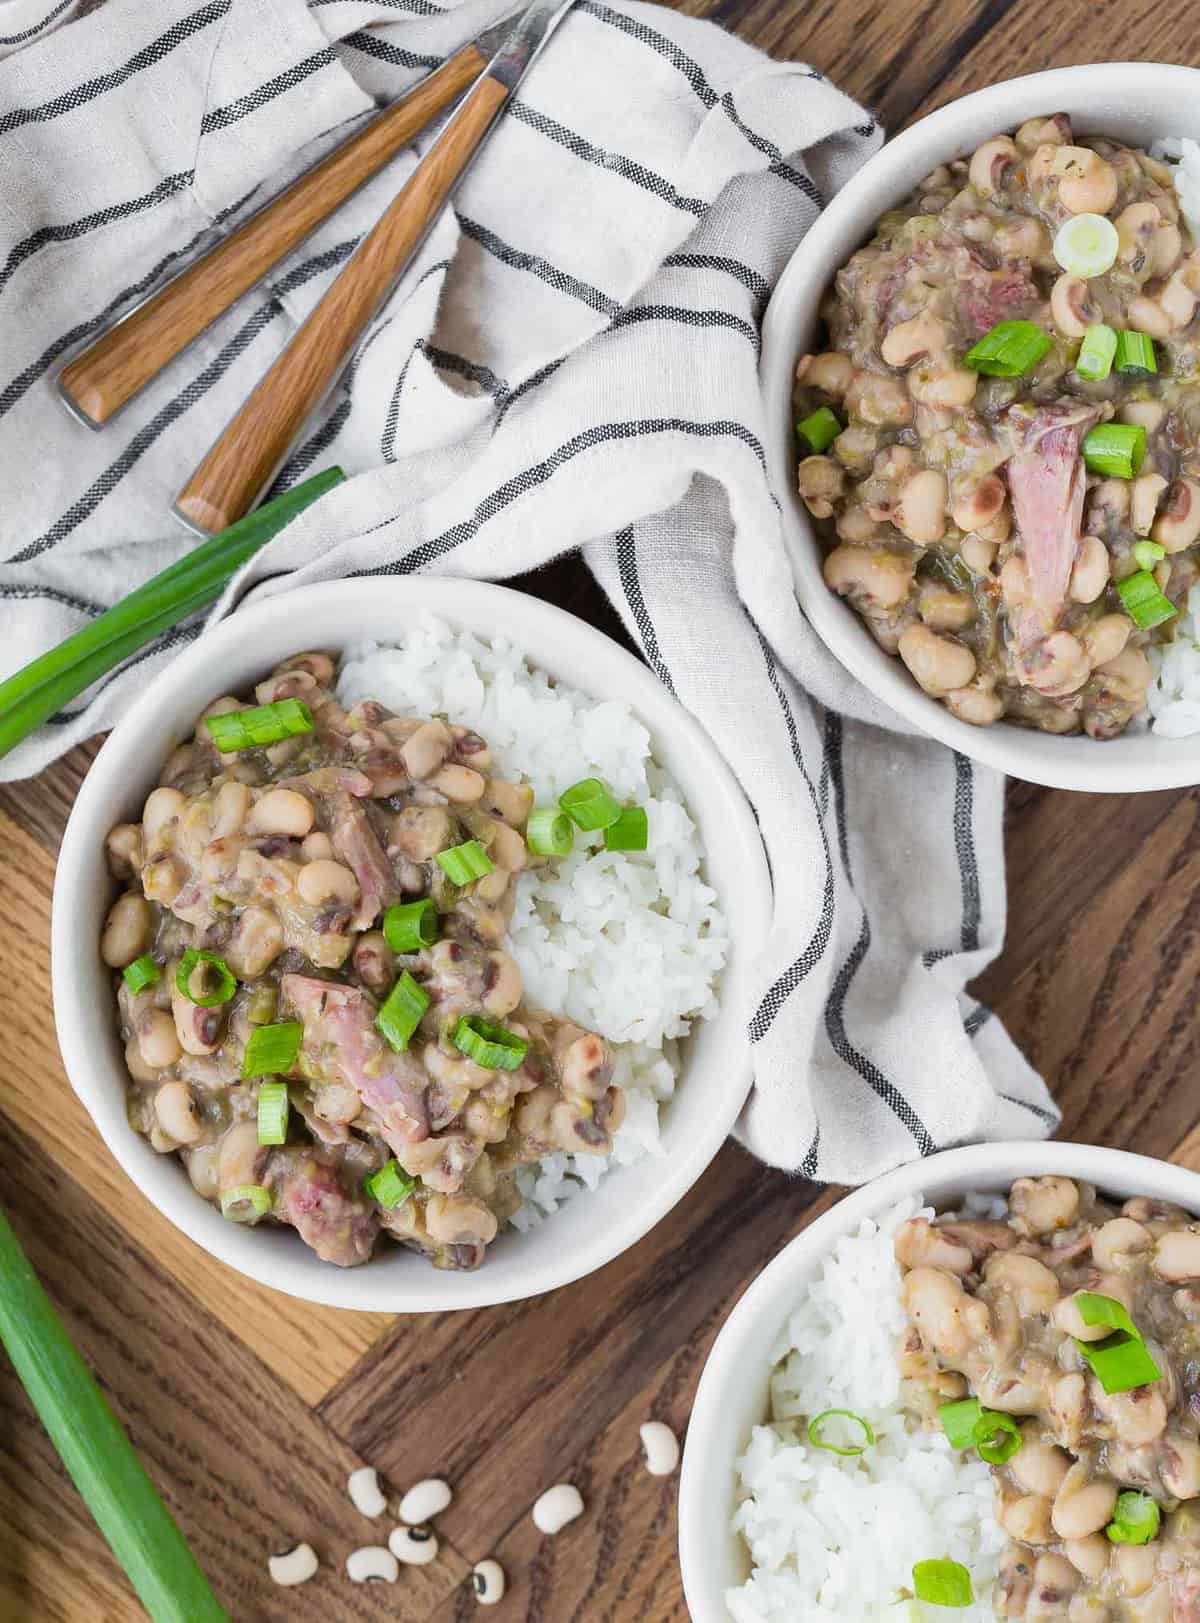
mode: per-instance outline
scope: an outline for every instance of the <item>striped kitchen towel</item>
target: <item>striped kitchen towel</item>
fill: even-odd
[[[763,1158],[825,1180],[858,1181],[942,1145],[989,1136],[1039,1136],[1056,1121],[1047,1093],[1000,1028],[963,988],[1000,948],[1005,916],[1000,779],[897,727],[828,657],[799,613],[766,473],[757,367],[761,316],[772,285],[822,204],[882,139],[874,123],[815,70],[770,60],[708,24],[628,0],[579,0],[363,346],[326,413],[284,468],[284,485],[333,460],[356,476],[302,518],[253,568],[261,593],[340,575],[420,571],[503,579],[579,547],[662,681],[701,719],[745,786],[759,818],[775,882],[775,926],[763,946],[760,999],[746,1014],[757,1084],[740,1130]],[[166,516],[177,488],[412,168],[414,153],[397,160],[99,435],[75,425],[55,402],[51,381],[63,357],[200,246],[505,10],[506,0],[111,0],[78,17],[24,0],[0,74],[0,593],[5,617],[0,666],[13,669],[186,550],[188,539]],[[2,764],[4,776],[29,772],[110,723],[164,660],[203,628],[179,627]]]

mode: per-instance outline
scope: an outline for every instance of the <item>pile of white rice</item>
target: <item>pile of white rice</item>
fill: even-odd
[[[513,645],[499,636],[490,643],[425,614],[391,647],[366,642],[346,651],[337,692],[347,706],[371,697],[400,714],[442,717],[480,732],[492,748],[496,775],[533,784],[536,805],[551,805],[571,784],[590,776],[604,778],[619,799],[641,803],[648,813],[649,845],[645,853],[606,853],[600,834],[577,834],[573,854],[530,869],[520,882],[510,944],[522,972],[526,1000],[597,1031],[613,1044],[617,1084],[626,1089],[627,1113],[610,1157],[558,1154],[519,1174],[526,1203],[513,1222],[527,1228],[582,1186],[594,1187],[611,1163],[630,1164],[648,1154],[661,1154],[658,1106],[672,1095],[678,1071],[677,1044],[695,1020],[717,1012],[714,984],[728,953],[728,932],[714,892],[701,877],[702,847],[678,788],[651,756],[649,734],[624,701],[597,701],[532,669]]]
[[[971,1573],[976,1605],[952,1613],[966,1623],[992,1623],[991,1588],[1006,1538],[994,1517],[990,1469],[972,1452],[956,1453],[941,1432],[931,1432],[901,1409],[896,1347],[907,1326],[893,1246],[896,1229],[912,1215],[934,1215],[912,1198],[838,1242],[791,1317],[775,1352],[770,1423],[758,1426],[737,1466],[741,1499],[733,1523],[748,1545],[755,1568],[749,1582],[725,1596],[734,1623],[907,1623],[944,1614],[911,1601],[911,1567],[925,1558],[960,1561]],[[861,1455],[845,1458],[806,1444],[807,1420],[831,1408],[848,1409],[870,1421],[877,1441]]]

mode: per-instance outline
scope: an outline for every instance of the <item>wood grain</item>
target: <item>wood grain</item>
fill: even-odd
[[[467,1562],[494,1551],[508,1570],[511,1588],[496,1623],[685,1623],[674,1545],[676,1482],[650,1479],[640,1465],[637,1426],[653,1414],[683,1430],[706,1349],[731,1304],[778,1247],[836,1196],[760,1168],[730,1145],[680,1207],[635,1249],[589,1280],[529,1304],[466,1315],[390,1320],[309,1309],[251,1287],[185,1242],[126,1184],[67,1087],[47,1034],[47,935],[53,853],[89,753],[80,751],[31,784],[0,787],[0,984],[35,988],[5,1003],[6,1072],[0,1100],[0,1184],[37,1264],[239,1622],[281,1615],[338,1622],[386,1616],[472,1623],[482,1615],[459,1580]],[[978,984],[1059,1094],[1069,1135],[1167,1155],[1200,1171],[1193,981],[1200,963],[1200,792],[1086,798],[1015,784],[1008,796],[1009,927],[1006,951]],[[1027,0],[903,0],[889,7],[824,0],[803,8],[766,0],[685,0],[684,10],[719,21],[783,56],[809,60],[896,124],[987,80],[1051,64],[1113,55],[1196,61],[1188,14],[1138,1],[1121,11],[1119,47],[1111,46],[1114,12],[1072,0],[1050,9]],[[18,1623],[134,1623],[140,1614],[9,1375],[0,1372],[0,1616]],[[345,1502],[341,1477],[361,1457],[404,1486],[429,1471],[447,1474],[457,1494],[440,1526],[446,1554],[424,1578],[368,1600],[329,1570],[285,1612],[263,1582],[264,1542],[318,1526],[330,1556],[364,1534]],[[515,583],[623,636],[620,623],[578,559],[564,559]],[[584,1516],[557,1540],[542,1540],[528,1517],[536,1493],[561,1478],[578,1482],[588,1503]]]
[[[66,401],[95,428],[104,424],[227,309],[417,135],[442,110],[457,98],[487,64],[475,45],[468,45],[352,138],[306,172],[281,193],[65,366],[58,385]]]
[[[407,182],[192,475],[176,500],[176,512],[190,525],[210,535],[226,528],[253,508],[305,424],[326,397],[357,344],[491,126],[509,93],[501,82],[486,75],[479,80]]]

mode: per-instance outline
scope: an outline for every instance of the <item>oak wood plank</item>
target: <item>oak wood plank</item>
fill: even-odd
[[[0,814],[0,875],[0,986],[38,988],[38,996],[7,996],[4,1009],[6,1064],[0,1108],[50,1155],[71,1179],[81,1181],[138,1245],[160,1260],[178,1282],[260,1355],[303,1399],[314,1403],[347,1373],[392,1319],[384,1314],[355,1314],[311,1306],[257,1285],[213,1259],[181,1234],[138,1192],[114,1160],[67,1081],[54,1040],[49,1003],[49,927],[53,858],[35,838]]]

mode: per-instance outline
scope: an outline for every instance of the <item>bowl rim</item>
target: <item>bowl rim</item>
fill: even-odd
[[[486,1266],[470,1273],[441,1272],[424,1264],[388,1271],[384,1257],[362,1268],[339,1270],[297,1244],[297,1255],[281,1258],[274,1246],[244,1247],[249,1234],[226,1222],[180,1178],[156,1179],[154,1162],[177,1169],[174,1156],[144,1161],[148,1146],[125,1122],[124,1095],[112,1096],[113,1066],[89,1045],[86,989],[71,959],[82,951],[73,902],[97,883],[96,869],[126,771],[140,775],[139,743],[161,703],[194,688],[197,709],[216,692],[212,672],[231,650],[242,656],[258,635],[280,634],[291,619],[303,624],[307,609],[324,623],[324,645],[343,647],[364,635],[355,631],[354,606],[391,598],[409,613],[424,611],[476,635],[508,639],[532,667],[585,692],[625,699],[659,746],[667,723],[698,763],[736,855],[737,897],[727,875],[722,901],[733,945],[718,988],[723,1005],[702,1029],[726,1028],[723,1045],[734,1045],[734,1023],[748,993],[752,963],[769,931],[772,905],[768,866],[752,809],[731,771],[704,730],[643,664],[604,633],[563,609],[499,584],[442,577],[404,576],[307,585],[245,605],[160,671],[113,729],[82,782],[63,837],[53,890],[51,979],[58,1041],[68,1080],[124,1173],[161,1214],[205,1251],[261,1284],[321,1305],[400,1313],[465,1310],[533,1297],[590,1274],[633,1246],[679,1202],[712,1161],[739,1116],[752,1081],[748,1046],[743,1067],[724,1065],[720,1105],[690,1130],[687,1140],[653,1165],[662,1169],[648,1198],[617,1222],[591,1225],[585,1243],[570,1249],[547,1244],[524,1261],[520,1288],[501,1289]],[[569,648],[568,671],[553,672],[554,650]],[[683,792],[690,810],[697,800],[695,784]],[[367,1275],[372,1289],[353,1285]]]
[[[900,661],[879,648],[854,612],[823,583],[819,549],[810,518],[793,487],[795,456],[779,396],[789,397],[797,346],[791,334],[798,308],[806,324],[845,252],[835,249],[836,238],[876,188],[927,152],[926,168],[988,135],[1070,100],[1080,103],[1084,87],[1094,104],[1093,126],[1103,127],[1138,102],[1147,107],[1172,88],[1195,95],[1200,69],[1169,63],[1119,62],[1053,68],[997,82],[947,102],[886,142],[830,201],[784,267],[765,314],[760,374],[768,419],[766,449],[769,475],[782,509],[783,530],[801,608],[827,649],[871,694],[912,728],[987,766],[1044,786],[1088,792],[1139,792],[1192,786],[1200,781],[1200,736],[1169,741],[1141,731],[1101,743],[1078,735],[1056,737],[1003,720],[985,728],[962,722],[918,687]],[[908,188],[897,181],[891,185],[892,199]],[[1103,74],[1104,94],[1095,94],[1099,74]],[[1053,750],[1039,748],[1037,739],[1053,743]]]
[[[1118,1183],[1200,1213],[1200,1172],[1137,1152],[1059,1140],[1038,1141],[1001,1141],[949,1149],[904,1165],[847,1194],[807,1225],[769,1260],[732,1306],[705,1359],[689,1422],[681,1471],[678,1522],[678,1543],[684,1593],[693,1623],[728,1623],[729,1615],[714,1577],[733,1538],[729,1525],[736,1499],[734,1468],[736,1453],[747,1441],[744,1433],[732,1455],[715,1439],[728,1417],[728,1393],[746,1381],[746,1359],[760,1361],[754,1346],[764,1325],[774,1319],[777,1334],[783,1327],[800,1287],[837,1240],[908,1196],[951,1185],[956,1191],[1008,1187],[1017,1176],[1061,1175],[1096,1184],[1102,1191]],[[765,1381],[770,1364],[755,1371]]]

